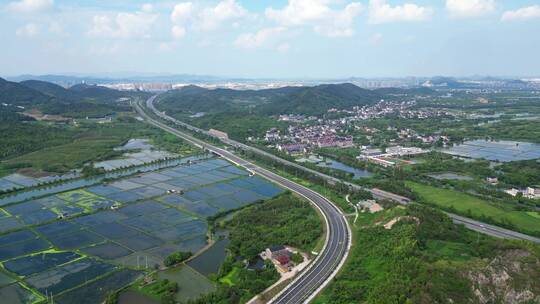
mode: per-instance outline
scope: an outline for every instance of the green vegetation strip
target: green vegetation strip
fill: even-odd
[[[537,215],[532,215],[528,212],[512,210],[511,207],[503,208],[503,206],[497,205],[476,197],[453,190],[437,188],[430,186],[412,182],[406,182],[406,185],[412,189],[419,197],[420,201],[435,206],[467,216],[505,226],[510,228],[514,228],[522,232],[529,233],[537,235],[540,234],[540,222]]]

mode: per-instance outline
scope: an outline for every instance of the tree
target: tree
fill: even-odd
[[[303,256],[302,255],[298,253],[294,253],[291,258],[292,262],[297,265],[303,262],[304,260]]]
[[[165,258],[164,263],[165,266],[169,267],[180,263],[186,260],[192,256],[192,252],[184,252],[180,251],[171,254]]]

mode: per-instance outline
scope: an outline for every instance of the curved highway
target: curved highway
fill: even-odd
[[[135,104],[136,109],[143,118],[149,123],[181,138],[197,146],[215,153],[232,162],[244,167],[254,173],[264,177],[306,198],[319,209],[325,220],[327,233],[324,247],[314,261],[303,271],[299,274],[295,280],[273,299],[270,303],[304,303],[310,300],[333,278],[344,262],[346,258],[351,245],[351,235],[349,225],[342,212],[331,202],[316,192],[251,163],[224,149],[214,146],[151,118],[142,108],[140,104]],[[154,96],[147,100],[147,106],[158,114],[165,115],[155,110],[152,103],[156,96]],[[193,130],[193,126],[183,125]]]

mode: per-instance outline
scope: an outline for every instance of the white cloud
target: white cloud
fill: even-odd
[[[363,7],[360,3],[354,2],[347,4],[343,9],[334,9],[329,6],[334,1],[326,0],[289,0],[287,6],[281,9],[267,8],[265,12],[267,18],[276,22],[281,26],[289,27],[298,26],[310,26],[318,33],[329,37],[350,36],[354,34],[353,25],[354,19],[362,11]]]
[[[182,2],[184,3],[179,3],[175,5],[172,12],[170,17],[171,21],[174,25],[171,29],[171,34],[174,39],[179,39],[183,38],[186,34],[186,24],[192,19],[193,11],[194,11],[193,7],[193,3],[189,2]]]
[[[175,24],[179,25],[181,24],[185,24],[192,17],[193,9],[193,3],[189,2],[182,2],[184,3],[179,3],[175,5],[171,14],[171,21]]]
[[[249,15],[249,12],[244,8],[235,0],[222,0],[214,6],[202,6],[196,5],[191,2],[182,2],[175,5],[170,17],[174,26],[172,27],[173,36],[178,37],[173,33],[178,33],[182,32],[183,37],[186,33],[186,29],[188,26],[202,31],[211,31],[219,29],[224,23],[229,22],[233,25],[238,25],[237,21]]]
[[[172,27],[171,32],[172,36],[176,39],[180,39],[184,37],[186,33],[186,29],[184,27],[177,25],[176,25]]]
[[[496,6],[495,0],[446,0],[446,8],[449,12],[452,17],[460,18],[475,17],[481,16],[489,13],[494,11]]]
[[[150,30],[157,19],[158,15],[142,11],[132,13],[120,12],[113,16],[107,15],[94,15],[92,28],[88,32],[91,36],[113,38],[150,38]]]
[[[236,40],[234,44],[238,47],[246,49],[252,49],[257,48],[274,43],[279,38],[280,34],[286,31],[286,27],[274,27],[272,28],[265,28],[260,30],[255,33],[246,33],[239,36]]]
[[[501,18],[502,21],[523,20],[525,19],[540,18],[540,5],[532,5],[534,6],[530,6],[517,9],[518,10],[508,11],[504,12]]]
[[[327,1],[321,0],[309,1],[311,0],[289,0],[288,4],[285,8],[278,10],[271,8],[266,8],[266,16],[280,24],[287,26],[302,25],[312,22],[316,22],[321,20],[327,18],[331,10],[327,5]]]
[[[236,0],[223,0],[214,7],[206,7],[199,13],[196,26],[202,30],[208,31],[217,29],[221,25],[225,22],[237,20],[242,18],[248,15],[248,11],[241,6]]]
[[[52,8],[54,4],[54,0],[22,0],[20,1],[12,2],[7,5],[8,10],[19,13],[35,13],[45,11]]]
[[[36,36],[39,32],[39,30],[36,24],[32,23],[30,23],[21,27],[16,30],[16,34],[17,36],[30,37]]]
[[[149,13],[153,12],[154,8],[152,4],[150,3],[145,3],[144,5],[143,3],[141,10],[144,12]]]
[[[416,22],[430,19],[433,14],[433,9],[421,6],[411,3],[407,3],[396,6],[392,6],[386,3],[386,0],[370,0],[368,9],[369,17],[369,22],[372,24],[377,24],[393,22]]]

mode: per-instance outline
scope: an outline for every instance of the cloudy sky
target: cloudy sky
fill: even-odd
[[[67,73],[92,74],[135,73],[179,73],[247,77],[386,77],[447,75],[454,76],[481,75],[517,76],[540,76],[540,0],[341,0],[206,0],[186,2],[179,1],[99,0],[0,0],[0,75]]]

